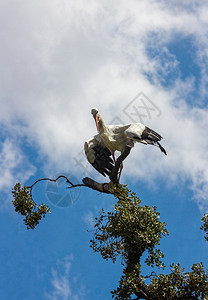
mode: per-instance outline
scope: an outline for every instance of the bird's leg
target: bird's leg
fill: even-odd
[[[122,162],[119,169],[118,179],[120,182],[121,173],[123,168],[123,164]]]
[[[113,151],[112,155],[114,163],[115,165],[116,163],[116,161],[115,156]]]
[[[119,168],[118,177],[118,182],[120,180],[121,172],[123,168],[123,164],[122,162]],[[113,157],[114,164],[116,164],[116,161],[114,153],[112,153],[112,157]]]

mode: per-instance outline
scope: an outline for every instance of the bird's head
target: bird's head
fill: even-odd
[[[98,109],[94,107],[94,108],[91,109],[91,114],[93,115],[94,119],[95,117],[98,113]]]
[[[92,108],[91,113],[93,116],[94,117],[97,129],[98,133],[99,131],[99,127],[98,123],[100,119],[100,115],[97,108]]]

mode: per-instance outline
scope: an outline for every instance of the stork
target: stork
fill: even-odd
[[[166,155],[167,155],[166,151],[159,142],[163,138],[158,133],[151,129],[141,123],[136,123],[125,125],[106,125],[100,115],[97,108],[93,108],[91,112],[95,120],[96,125],[98,134],[86,142],[85,141],[84,147],[86,156],[90,164],[99,172],[104,176],[109,175],[111,171],[112,171],[116,161],[115,156],[115,151],[119,151],[122,154],[128,147],[130,154],[130,149],[135,146],[133,145],[137,142],[145,144],[150,144],[156,146]],[[121,163],[119,177],[120,179],[121,171],[123,166]]]

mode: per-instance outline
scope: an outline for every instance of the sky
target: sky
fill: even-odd
[[[0,281],[1,299],[88,300],[111,299],[110,290],[116,289],[122,270],[119,259],[116,264],[104,260],[89,247],[92,236],[93,220],[102,208],[108,211],[113,209],[114,198],[83,187],[74,191],[66,189],[65,183],[61,180],[55,184],[39,183],[34,190],[34,200],[38,203],[46,203],[52,210],[34,231],[27,230],[20,215],[15,213],[11,203],[11,189],[17,181],[30,186],[37,178],[48,177],[55,178],[62,173],[77,183],[81,183],[83,177],[87,176],[102,182],[107,180],[96,172],[87,162],[83,150],[83,143],[97,133],[90,109],[96,106],[107,124],[124,124],[141,122],[163,136],[162,145],[169,155],[163,155],[156,147],[136,144],[129,157],[125,160],[121,183],[126,183],[142,199],[142,204],[155,205],[161,214],[161,220],[166,222],[170,235],[161,241],[161,249],[165,253],[166,273],[171,262],[180,263],[188,272],[192,264],[203,261],[207,269],[207,247],[201,229],[201,218],[208,210],[208,140],[206,131],[208,124],[208,66],[208,38],[207,1],[175,1],[154,0],[104,1],[38,0],[34,1],[18,0],[1,0],[0,7],[0,186],[1,213]],[[152,272],[144,269],[147,275]]]

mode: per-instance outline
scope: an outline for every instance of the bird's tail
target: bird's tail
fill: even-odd
[[[165,149],[163,148],[159,142],[156,142],[162,153],[163,152],[166,156],[167,154],[167,153]]]
[[[151,144],[159,147],[161,151],[162,152],[166,155],[167,155],[166,151],[161,145],[159,142],[162,138],[162,136],[158,134],[158,133],[151,129],[147,127],[145,127],[145,129],[142,134],[141,139],[142,137],[142,141],[140,141],[147,144]]]

